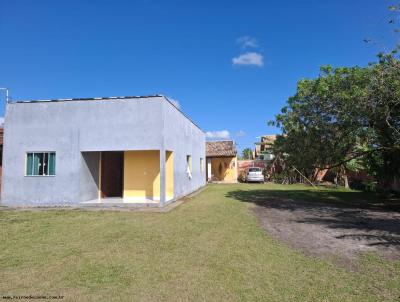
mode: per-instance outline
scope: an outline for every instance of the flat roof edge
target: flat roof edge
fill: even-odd
[[[82,98],[69,98],[65,99],[33,100],[19,100],[10,102],[6,105],[12,104],[37,103],[49,103],[60,102],[83,101],[87,101],[106,100],[129,99],[134,99],[157,98],[162,98],[168,102],[171,105],[190,122],[202,132],[205,133],[205,131],[203,130],[190,118],[174,104],[173,103],[169,98],[164,95],[160,94],[153,94],[155,95],[139,96],[122,96],[104,97]]]
[[[106,100],[111,99],[109,100],[118,99],[131,99],[148,98],[165,97],[164,95],[158,94],[154,94],[156,95],[136,96],[120,96],[102,97],[82,98],[73,98],[53,99],[48,99],[28,100],[20,100],[12,101],[8,104],[19,103],[26,103],[45,102],[54,102],[75,101],[79,101],[100,100]]]

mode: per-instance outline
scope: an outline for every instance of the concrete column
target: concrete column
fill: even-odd
[[[211,175],[212,171],[211,166],[211,158],[207,158],[207,179],[208,177],[207,181],[211,180]]]
[[[235,182],[237,182],[238,176],[238,168],[237,155],[234,159],[235,171]]]
[[[166,151],[163,149],[161,149],[160,152],[160,203],[161,207],[166,201],[166,172],[165,174],[166,166]]]

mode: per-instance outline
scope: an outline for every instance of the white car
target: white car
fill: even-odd
[[[264,181],[264,177],[262,169],[258,167],[252,167],[247,170],[246,177],[246,182],[258,182],[263,183]]]

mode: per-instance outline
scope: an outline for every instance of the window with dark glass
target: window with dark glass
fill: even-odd
[[[55,152],[27,152],[26,167],[26,176],[55,176]]]

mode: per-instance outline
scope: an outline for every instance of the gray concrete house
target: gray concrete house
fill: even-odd
[[[124,203],[162,206],[175,199],[188,194],[205,185],[205,134],[164,96],[157,95],[142,97],[121,97],[27,101],[19,101],[7,104],[5,118],[1,204],[13,206],[35,206],[76,205],[88,203]]]

